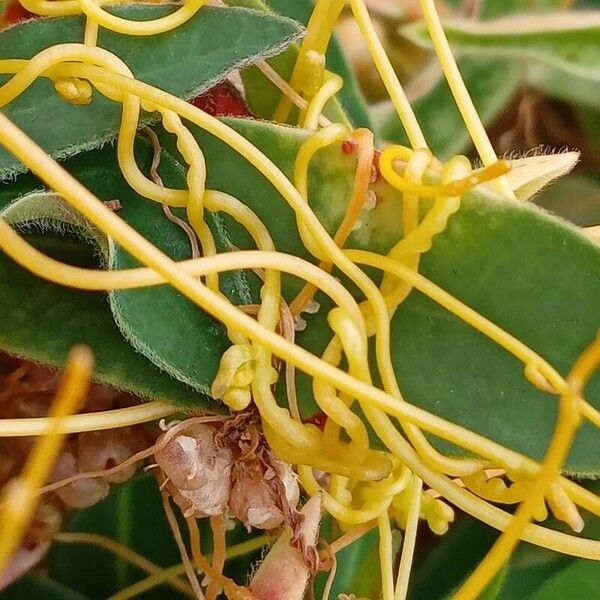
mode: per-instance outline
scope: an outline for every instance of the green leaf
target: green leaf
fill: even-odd
[[[98,45],[115,54],[126,63],[138,79],[183,98],[192,98],[224,78],[233,70],[247,66],[262,58],[277,55],[302,34],[299,24],[285,18],[240,8],[203,7],[193,18],[173,32],[147,37],[134,37],[117,34],[101,28]],[[121,107],[95,91],[93,101],[87,106],[74,106],[59,98],[49,80],[40,80],[2,110],[55,158],[63,159],[79,152],[101,146],[116,136],[120,121]],[[0,33],[0,58],[29,58],[45,48],[57,43],[80,42],[83,38],[84,18],[80,16],[29,21]],[[174,11],[175,6],[139,5],[109,9],[120,16],[140,20],[159,17]],[[4,150],[0,148],[0,180],[7,179],[24,170],[23,166]],[[235,38],[235,44],[222,43]]]
[[[480,19],[490,19],[516,13],[538,13],[561,8],[565,3],[561,0],[483,0],[480,10]]]
[[[481,190],[464,197],[461,210],[451,218],[448,229],[434,239],[433,248],[423,256],[420,272],[538,351],[565,375],[579,354],[591,341],[600,325],[594,302],[600,295],[600,248],[571,227],[526,203],[505,201]],[[557,400],[534,389],[523,377],[523,366],[512,356],[418,292],[413,292],[392,320],[393,345],[392,352],[400,385],[408,401],[467,427],[524,454],[540,459],[544,452],[554,426]],[[251,207],[269,228],[277,249],[306,257],[306,251],[302,251],[292,211],[257,170],[213,137],[192,128],[207,157],[208,186],[234,194]],[[318,153],[311,166],[309,198],[312,208],[331,233],[340,222],[349,198],[356,157],[344,155],[336,144]],[[362,225],[353,235],[347,245],[384,253],[400,238],[401,199],[380,181],[375,186],[379,200],[377,208],[361,215]],[[308,134],[302,130],[238,119],[227,121],[275,162],[290,177],[298,149]],[[569,471],[583,475],[599,471],[600,435],[587,423],[581,430],[567,465]],[[307,318],[308,328],[296,337],[299,343],[317,353],[323,349],[331,332],[325,321],[328,304],[321,296],[322,307],[318,314]],[[600,406],[600,376],[595,376],[586,393],[593,405]],[[299,376],[300,395],[306,409],[312,405],[311,389],[305,379]],[[248,247],[248,241],[226,220],[233,243],[240,247]],[[288,297],[299,288],[288,284],[285,288]]]
[[[207,393],[216,373],[221,355],[229,344],[224,329],[213,319],[167,285],[145,289],[110,292],[109,297],[111,310],[120,330],[134,348],[176,379],[185,383],[203,393]],[[72,159],[65,166],[73,175],[102,199],[119,199],[122,206],[118,215],[175,260],[182,260],[191,257],[190,243],[185,233],[177,226],[166,219],[159,204],[144,199],[133,192],[120,174],[113,147],[107,148]],[[23,213],[22,219],[46,223],[69,214],[69,209],[61,203],[57,210],[55,206],[56,200],[46,194],[35,194],[24,197],[9,207],[9,211]],[[104,264],[117,269],[140,266],[119,247],[105,240],[99,245],[104,254]],[[162,177],[165,185],[172,187],[184,187],[185,175],[180,166],[165,153],[161,159]],[[238,273],[222,276],[223,289],[235,303],[249,301],[244,282]],[[229,249],[229,242],[218,218],[207,213],[206,219],[213,232],[218,249],[222,251]],[[150,148],[144,143],[138,150],[138,163],[147,167],[150,160]],[[207,404],[200,394],[193,402],[197,405]],[[81,224],[73,221],[73,225],[81,232]]]
[[[553,96],[597,106],[600,87],[600,54],[598,50],[600,37],[600,11],[572,11],[532,15],[516,15],[485,22],[461,20],[447,20],[443,26],[454,51],[460,56],[472,56],[510,59],[526,66],[525,78],[530,84],[543,89]],[[402,33],[421,46],[430,47],[430,41],[423,23],[403,27]]]
[[[242,156],[213,136],[192,125],[190,129],[205,154],[207,169],[207,184],[209,188],[225,191],[246,203],[266,224],[278,250],[310,258],[300,239],[294,215],[287,203],[267,180]],[[309,203],[328,231],[334,232],[343,219],[352,189],[356,157],[342,153],[341,144],[333,144],[317,153],[311,163],[309,178]],[[310,134],[307,130],[246,119],[223,119],[226,123],[245,137],[277,165],[288,178],[292,178],[297,153]],[[380,180],[373,187],[380,200],[377,210],[363,211],[360,217],[362,226],[351,235],[349,245],[383,251],[390,248],[401,235],[396,222],[401,206],[400,195]],[[230,219],[224,216],[223,220],[233,243],[238,247],[249,248],[250,241]],[[170,153],[177,156],[174,140],[162,134],[162,142]]]
[[[446,230],[435,238],[432,249],[422,258],[420,271],[437,284],[534,349],[565,375],[579,355],[592,340],[600,325],[600,318],[592,304],[600,294],[600,249],[575,229],[549,216],[530,204],[487,199],[473,195],[463,200],[460,211],[452,217]],[[409,401],[535,459],[542,458],[554,427],[557,409],[556,399],[538,391],[524,380],[522,364],[494,343],[419,293],[413,292],[392,319],[393,356],[400,385]],[[599,432],[586,422],[582,427],[566,465],[567,471],[583,475],[595,474],[599,471],[600,439]],[[595,375],[587,389],[586,396],[595,407],[600,406],[600,377]]]
[[[188,405],[207,403],[199,395],[167,376],[134,350],[125,340],[114,323],[106,297],[102,294],[69,289],[50,284],[28,273],[0,253],[0,315],[3,325],[0,329],[0,347],[9,353],[55,367],[63,365],[71,347],[84,342],[93,349],[95,357],[94,379],[112,386],[150,399],[163,398],[175,403],[184,403]],[[52,256],[70,263],[94,268],[98,266],[93,248],[84,246],[76,239],[60,239],[37,235],[28,239],[39,249]]]
[[[577,560],[554,576],[548,579],[531,598],[533,600],[562,600],[565,598],[596,598],[600,596],[600,566],[597,561],[587,560]]]
[[[444,30],[453,49],[463,55],[475,54],[535,61],[555,68],[566,73],[588,78],[596,81],[600,80],[598,41],[600,34],[600,12],[590,12],[571,11],[562,13],[556,12],[534,16],[524,15],[517,15],[491,21],[482,22],[455,19],[444,21]],[[423,23],[402,28],[402,32],[416,43],[426,47],[432,46]]]
[[[433,152],[442,159],[447,159],[456,154],[464,152],[470,147],[470,138],[450,90],[444,78],[440,77],[432,88],[414,102],[413,107],[426,138]],[[515,93],[522,80],[523,68],[513,61],[491,58],[465,57],[459,61],[459,68],[481,118],[484,124],[489,124],[496,118]],[[380,136],[387,141],[408,145],[408,138],[392,105],[386,104],[378,109],[376,119]]]

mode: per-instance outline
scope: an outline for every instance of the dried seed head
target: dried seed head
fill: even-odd
[[[280,461],[274,461],[274,466],[265,469],[260,461],[254,461],[239,464],[234,467],[230,501],[230,512],[249,529],[253,527],[266,530],[273,529],[280,526],[284,520],[284,514],[281,508],[281,502],[285,502],[293,508],[297,505],[299,498],[299,489],[297,477],[289,465]],[[285,498],[278,498],[278,489],[284,493]]]
[[[60,488],[55,491],[56,495],[70,508],[85,508],[95,504],[107,496],[109,489],[109,484],[105,479],[99,478],[80,480]],[[74,451],[72,448],[63,452],[57,460],[50,482],[57,482],[81,473]]]
[[[155,459],[167,477],[167,486],[174,500],[180,507],[185,516],[198,518],[225,514],[228,509],[231,470],[233,462],[233,457],[230,448],[217,446],[215,440],[216,428],[206,424],[195,424],[174,437],[155,454]]]
[[[172,484],[177,490],[194,491],[218,481],[228,479],[232,465],[232,453],[228,448],[218,447],[215,443],[216,428],[210,425],[200,423],[187,428],[180,434],[175,436],[162,448],[156,452],[155,457],[156,461]],[[170,434],[166,433],[158,441],[159,446],[164,436]]]
[[[228,511],[230,492],[230,472],[222,474],[221,478],[210,481],[196,490],[178,490],[170,482],[166,485],[175,502],[180,508],[185,518],[201,518],[222,515]]]

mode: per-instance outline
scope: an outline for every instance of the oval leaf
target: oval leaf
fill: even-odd
[[[421,273],[535,349],[565,375],[581,351],[591,342],[600,324],[594,301],[600,296],[600,249],[575,229],[531,205],[499,199],[481,189],[467,196],[444,233],[435,238],[433,248],[422,258]],[[522,365],[498,346],[420,294],[414,291],[393,317],[393,356],[401,387],[407,400],[534,458],[541,458],[553,429],[557,406],[556,399],[534,389],[524,378]],[[307,257],[299,241],[293,212],[263,177],[243,159],[211,136],[192,129],[206,154],[209,186],[229,192],[246,202],[265,222],[279,250]],[[311,169],[309,202],[328,230],[333,232],[343,217],[351,187],[356,157],[344,155],[338,145],[333,145],[316,155]],[[400,238],[401,199],[380,181],[374,187],[380,199],[376,208],[361,215],[362,224],[346,245],[384,253]],[[232,118],[229,122],[291,176],[296,153],[309,134],[301,130]],[[590,425],[583,426],[568,462],[568,471],[582,475],[599,472],[600,434]],[[331,332],[325,321],[328,304],[321,296],[322,307],[317,315],[306,317],[308,328],[296,337],[299,343],[315,352],[321,352]],[[306,407],[313,406],[311,389],[306,378],[299,376],[299,393]],[[600,406],[600,376],[596,376],[586,392],[593,405]],[[248,247],[248,242],[232,226],[228,231],[237,247]],[[288,298],[297,291],[297,286],[286,286]]]
[[[149,37],[133,37],[114,33],[101,28],[98,45],[115,54],[127,64],[137,78],[184,99],[193,98],[227,76],[231,71],[248,66],[260,58],[277,55],[303,33],[300,25],[284,17],[241,8],[203,7],[193,18],[178,28],[176,36],[169,32]],[[3,108],[3,112],[9,117],[55,158],[63,159],[82,151],[99,147],[115,137],[120,123],[121,107],[95,91],[93,100],[88,106],[74,106],[61,99],[54,90],[50,81],[44,79],[36,82],[22,95]],[[84,18],[78,16],[29,21],[0,32],[0,59],[30,58],[43,49],[58,43],[79,42],[83,39]],[[119,16],[137,20],[161,17],[173,11],[175,6],[139,5],[115,7],[109,9]],[[0,147],[0,181],[11,178],[25,168],[4,149]],[[226,39],[235,39],[235,44],[223,44]]]
[[[221,355],[229,344],[225,331],[217,322],[167,285],[144,289],[109,292],[110,307],[121,332],[134,348],[172,376],[203,393],[207,393],[216,373]],[[166,218],[159,204],[145,200],[132,191],[120,173],[113,148],[109,147],[70,160],[65,167],[100,198],[108,200],[118,199],[121,205],[118,215],[175,260],[191,258],[190,242],[183,230]],[[9,215],[19,214],[21,220],[46,223],[60,221],[60,227],[67,223],[94,241],[104,253],[103,261],[110,268],[118,269],[139,266],[126,252],[108,240],[98,240],[99,235],[85,232],[86,223],[70,211],[62,202],[57,206],[55,197],[39,193],[23,197],[6,209]],[[239,274],[233,273],[222,276],[222,288],[236,304],[249,301],[244,281]],[[170,187],[184,187],[185,174],[180,166],[166,154],[161,159],[162,180]],[[206,219],[213,232],[219,251],[230,250],[229,242],[218,218],[208,213]],[[141,144],[137,155],[139,164],[148,166],[150,159],[150,149],[147,144]]]

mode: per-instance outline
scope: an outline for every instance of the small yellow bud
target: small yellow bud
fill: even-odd
[[[252,399],[250,386],[254,377],[254,364],[255,352],[253,347],[249,344],[236,344],[226,350],[221,359],[220,367],[211,387],[211,393],[214,398],[222,400],[231,409],[237,411],[247,408]]]
[[[77,105],[86,105],[90,103],[92,99],[92,88],[89,82],[75,78],[66,78],[55,81],[54,85],[55,89],[59,96],[69,103]]]

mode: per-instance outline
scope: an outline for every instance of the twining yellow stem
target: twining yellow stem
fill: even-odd
[[[167,521],[171,529],[181,557],[183,562],[184,569],[197,600],[204,600],[204,596],[197,575],[189,558],[186,545],[183,539],[175,513],[172,507],[170,497],[161,485],[160,490],[163,507]]]
[[[121,229],[122,236],[116,236],[119,242],[129,250],[132,246],[132,239],[122,241],[123,237],[133,236],[133,247],[145,257],[139,259],[147,263],[149,259],[155,269],[169,274],[175,285],[200,305],[214,313],[226,323],[235,324],[250,338],[259,340],[277,354],[302,368],[314,376],[320,377],[347,393],[385,407],[397,405],[389,396],[342,373],[336,369],[330,369],[318,359],[283,341],[271,332],[267,332],[250,319],[246,320],[235,312],[234,308],[220,303],[218,299],[206,294],[205,290],[198,288],[176,268],[174,264],[166,261],[160,254],[153,254],[153,249],[143,245],[133,232],[127,229]],[[115,86],[115,80],[123,90],[138,94],[150,101],[176,111],[217,135],[221,134],[234,149],[248,155],[250,161],[262,170],[288,200],[294,194],[280,178],[280,174],[273,165],[267,162],[255,152],[252,146],[226,128],[206,117],[200,118],[200,112],[168,95],[121,76],[107,73],[102,69],[85,65],[65,65],[62,69],[63,74],[69,73],[79,75],[85,70],[102,84]],[[402,449],[414,468],[428,484],[436,479],[435,473],[429,473],[410,453],[410,449]],[[448,497],[454,497],[464,505],[469,505],[468,500],[452,487],[447,488],[443,477],[435,482],[436,487],[447,489]],[[24,147],[21,140],[11,147],[25,162],[32,162],[31,147]],[[80,187],[74,190],[60,186],[60,190],[66,198],[86,192]],[[300,204],[294,204],[294,209],[302,214],[303,218],[314,223],[314,215],[304,210]],[[102,214],[100,227],[109,229],[112,236],[116,230],[114,222],[106,228],[108,217]],[[1,129],[2,134],[6,133],[5,139],[13,139],[16,133],[13,127],[12,131]],[[38,150],[33,162],[48,160],[44,153]],[[530,532],[535,540],[542,534],[531,525],[526,532]],[[494,520],[499,523],[497,516],[490,515],[491,507],[485,507],[488,521]],[[54,171],[52,180],[60,182],[62,171]],[[325,237],[322,241],[327,249],[332,251],[330,238]],[[42,170],[42,176],[47,179],[51,160]],[[400,406],[401,412],[405,414],[414,411],[413,407]],[[482,514],[482,506],[471,506],[471,510]],[[92,221],[95,210],[86,212]],[[323,231],[321,227],[315,223],[315,230]],[[570,546],[588,546],[579,542]],[[87,199],[94,197],[88,194]],[[428,415],[427,422],[432,418]]]
[[[307,26],[307,31],[301,45],[296,63],[289,84],[294,91],[303,91],[309,98],[313,95],[308,88],[312,87],[313,82],[319,87],[318,82],[319,76],[323,77],[325,73],[323,61],[321,69],[319,65],[311,64],[311,57],[323,57],[333,33],[333,29],[345,4],[346,0],[317,0]],[[289,98],[285,96],[281,98],[272,120],[279,122],[284,122],[288,119],[292,104]]]
[[[312,98],[309,104],[303,119],[302,126],[309,130],[316,130],[319,124],[319,120],[326,103],[338,93],[343,88],[343,80],[338,74],[332,74],[325,82]]]
[[[336,369],[329,367],[312,355],[270,332],[265,331],[256,321],[244,315],[239,315],[236,309],[204,289],[197,281],[180,273],[173,263],[140,237],[63,170],[5,117],[0,114],[0,141],[6,145],[54,188],[83,212],[91,220],[101,227],[134,255],[160,272],[202,307],[210,311],[227,324],[238,326],[243,333],[273,349],[274,353],[298,366],[314,376],[320,377],[344,391],[375,403],[395,414],[399,412],[415,417],[423,412],[424,418],[419,420],[422,426],[436,420],[432,415],[408,405],[400,405],[386,394]],[[418,462],[410,447],[402,448],[404,460],[426,482],[461,507],[496,527],[503,528],[508,519],[508,515],[478,502],[474,497],[463,490],[457,490],[453,484]],[[556,533],[543,533],[543,529],[531,525],[525,530],[524,539],[578,555],[595,556],[597,552],[596,544]],[[446,431],[447,423],[440,418],[440,432]],[[466,431],[459,428],[463,436]]]
[[[364,206],[367,196],[370,180],[374,154],[374,138],[372,132],[365,129],[357,129],[351,138],[357,142],[357,164],[351,198],[345,215],[333,238],[335,243],[340,247],[344,246],[356,223]],[[299,314],[317,290],[314,284],[307,284],[290,304],[290,309],[293,315]],[[332,264],[321,262],[319,268],[326,272],[330,272]],[[308,170],[308,164],[300,165],[301,171]]]
[[[398,576],[396,582],[394,600],[403,600],[407,597],[409,580],[412,567],[421,507],[422,480],[416,477],[410,492],[411,493],[405,533],[403,543]]]
[[[581,419],[578,400],[588,380],[600,364],[600,335],[582,354],[576,362],[567,380],[568,385],[561,395],[555,431],[537,477],[528,491],[528,495],[503,533],[483,560],[467,580],[455,596],[455,600],[475,600],[493,578],[507,560],[520,538],[524,529],[531,520],[539,502],[543,500],[550,487],[559,475],[561,466],[567,457]]]
[[[151,561],[115,540],[102,535],[82,532],[63,532],[55,536],[53,541],[61,543],[93,545],[113,553],[114,555],[140,569],[148,574],[153,574],[162,573],[163,569]],[[191,587],[176,576],[167,579],[167,583],[175,589],[185,594],[190,597],[195,598]]]
[[[438,14],[435,4],[435,0],[420,0],[424,18],[439,61],[449,86],[455,99],[456,103],[475,146],[485,166],[489,166],[497,162],[497,157],[462,77],[451,50]],[[507,181],[501,178],[496,184],[499,192],[511,199],[515,199],[514,194]]]
[[[238,326],[245,335],[273,349],[275,354],[344,391],[379,406],[384,410],[411,420],[422,427],[426,425],[431,429],[431,423],[439,422],[438,432],[445,438],[449,423],[409,405],[401,404],[383,392],[325,364],[317,358],[274,334],[265,330],[251,318],[239,314],[235,308],[206,290],[194,279],[190,279],[178,270],[173,263],[145,241],[62,169],[5,117],[0,114],[0,142],[4,144],[60,193],[77,207],[93,222],[113,237],[134,255],[160,272],[203,308],[209,310],[228,325]],[[474,497],[421,464],[412,453],[410,447],[402,448],[404,460],[425,481],[460,507],[496,527],[503,528],[509,515],[479,502]],[[524,539],[581,556],[595,556],[598,551],[595,544],[587,540],[574,539],[563,534],[546,532],[541,528],[531,525],[525,530]],[[463,428],[455,427],[457,434],[456,440],[459,445],[469,432]],[[523,463],[521,458],[517,468]]]
[[[149,422],[172,415],[181,409],[158,402],[151,402],[142,405],[93,413],[88,413],[66,416],[57,424],[53,417],[0,419],[0,437],[18,437],[41,436],[48,435],[56,426],[56,431],[61,434],[68,434],[111,429]]]
[[[99,30],[98,23],[94,21],[89,17],[86,21],[84,36],[84,44],[91,46],[96,46],[97,42]]]
[[[400,191],[418,196],[427,198],[448,197],[457,197],[461,196],[476,186],[487,181],[495,180],[510,171],[510,162],[505,160],[498,160],[485,168],[474,172],[465,178],[444,184],[431,185],[412,182],[398,173],[394,164],[404,153],[404,149],[399,146],[390,146],[384,150],[380,158],[380,169],[383,176],[391,185]]]
[[[393,545],[391,532],[390,519],[387,510],[377,517],[379,532],[379,549],[380,565],[382,580],[382,600],[394,600],[393,556],[392,551]]]
[[[101,7],[102,4],[118,3],[122,0],[99,1],[93,0],[20,0],[23,7],[35,14],[46,16],[64,16],[80,14],[82,12],[99,25],[107,29],[126,35],[145,36],[159,34],[177,28],[195,15],[206,2],[206,0],[188,0],[178,9],[169,15],[148,21],[133,21],[116,16],[108,12]]]
[[[427,148],[427,144],[424,136],[415,114],[376,32],[363,0],[348,0],[358,26],[385,86],[409,139],[411,146],[415,149]]]
[[[93,365],[93,355],[87,347],[77,346],[71,352],[67,361],[64,375],[58,390],[50,412],[53,426],[47,434],[36,442],[27,460],[22,475],[14,479],[5,486],[0,512],[0,574],[4,570],[12,554],[20,542],[28,524],[33,516],[38,500],[37,490],[45,481],[62,446],[65,435],[60,432],[61,421],[68,415],[76,412],[83,401],[87,392]]]
[[[225,529],[224,517],[220,516],[210,518],[211,527],[213,534],[213,549],[212,568],[218,573],[222,574],[225,561],[226,550]],[[220,582],[212,578],[206,593],[206,600],[215,600],[221,589]]]

